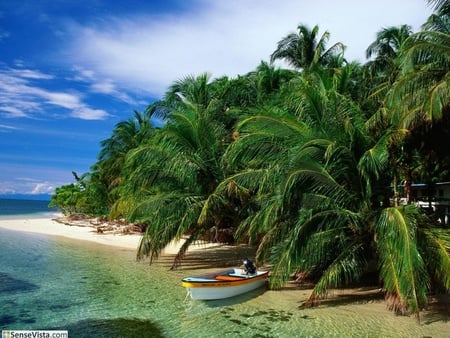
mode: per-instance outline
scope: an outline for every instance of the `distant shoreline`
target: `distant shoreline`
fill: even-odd
[[[14,231],[18,231],[64,237],[79,240],[94,242],[100,244],[114,246],[123,248],[136,250],[141,236],[132,234],[128,235],[128,234],[121,235],[117,234],[98,234],[94,226],[73,226],[64,224],[55,220],[57,218],[42,218],[36,217],[32,214],[30,215],[17,215],[6,218],[0,218],[0,228]]]
[[[113,229],[101,230],[109,227],[113,227],[114,223],[102,223],[93,219],[89,218],[77,220],[71,220],[58,213],[50,213],[39,216],[35,214],[13,215],[8,215],[0,216],[0,228],[9,230],[57,236],[78,240],[93,242],[99,244],[113,246],[136,251],[139,245],[142,234],[137,232],[131,232],[126,230],[127,226],[117,227]],[[162,253],[164,255],[175,255],[185,240],[169,243]],[[222,245],[215,243],[199,243],[191,245],[189,252],[202,250],[203,249],[217,247]]]

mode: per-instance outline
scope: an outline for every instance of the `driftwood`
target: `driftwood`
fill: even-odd
[[[133,234],[140,233],[144,232],[146,228],[146,224],[141,224],[127,223],[124,219],[116,220],[109,220],[104,217],[88,217],[84,215],[78,214],[67,216],[57,218],[54,220],[60,223],[71,226],[87,227],[91,227],[99,234]]]

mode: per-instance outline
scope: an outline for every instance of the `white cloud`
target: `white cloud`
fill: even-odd
[[[100,120],[104,119],[109,115],[106,111],[99,109],[92,109],[88,107],[84,106],[79,106],[72,110],[71,116],[77,118],[79,118],[85,120]]]
[[[25,194],[29,194],[33,195],[42,194],[53,194],[56,187],[52,184],[48,182],[30,182],[22,181],[24,182],[16,181],[4,181],[0,183],[0,194],[18,194],[16,193]]]
[[[79,96],[72,94],[57,92],[50,92],[43,90],[37,89],[33,91],[39,95],[43,98],[47,99],[47,102],[54,105],[73,110],[81,105]]]
[[[10,182],[0,182],[1,183],[0,188],[0,194],[13,194],[17,193],[16,187],[14,185],[10,184],[7,184]]]
[[[359,59],[363,63],[365,49],[374,40],[376,32],[383,27],[405,24],[411,24],[417,29],[426,19],[431,12],[424,0],[372,1],[345,0],[332,2],[324,0],[311,1],[307,0],[298,1],[284,0],[277,1],[261,0],[243,0],[213,1],[191,1],[191,11],[178,15],[155,16],[150,13],[133,17],[102,20],[102,25],[71,25],[74,40],[68,54],[74,56],[69,61],[112,80],[126,88],[143,90],[154,95],[161,96],[172,82],[187,75],[209,72],[215,77],[226,75],[231,77],[251,71],[263,60],[268,60],[278,41],[288,33],[294,31],[299,23],[306,24],[312,27],[317,24],[323,33],[327,29],[331,34],[330,44],[340,41],[348,46],[346,55],[349,60]]]
[[[87,104],[83,102],[83,95],[75,92],[65,92],[46,89],[41,81],[54,79],[54,76],[34,70],[24,69],[2,69],[0,72],[0,111],[3,116],[8,118],[29,117],[35,117],[38,115],[48,114],[47,109],[48,105],[56,107],[63,108],[59,113],[69,110],[71,117],[88,120],[101,120],[106,118],[110,115],[104,110],[91,108]]]
[[[55,187],[51,184],[49,182],[45,182],[43,183],[36,183],[30,194],[34,195],[39,194],[50,194],[54,193],[55,189]]]
[[[41,71],[26,69],[14,69],[11,71],[14,75],[15,74],[20,77],[32,79],[52,79],[55,77],[54,76],[40,72]]]
[[[28,115],[22,111],[24,110],[22,110],[13,106],[0,106],[0,111],[3,111],[3,116],[9,118],[14,118],[25,117]]]
[[[131,105],[135,105],[140,104],[132,98],[125,92],[118,89],[115,83],[111,80],[103,80],[101,81],[95,81],[91,84],[90,89],[93,93],[99,93],[108,95],[127,103]]]
[[[92,84],[91,88],[93,92],[100,93],[111,94],[116,92],[116,88],[112,81],[110,80],[106,80],[102,82],[97,82]]]
[[[20,129],[14,126],[2,124],[0,124],[0,132],[3,128],[3,130],[17,130]]]
[[[58,169],[50,167],[41,166],[37,166],[30,164],[12,164],[4,162],[0,164],[2,171],[2,177],[0,183],[0,194],[11,194],[15,193],[26,194],[36,194],[53,193],[55,188],[66,184],[73,183],[74,179],[70,170],[64,169]],[[31,172],[33,177],[29,176]]]
[[[141,104],[134,99],[123,90],[123,88],[118,88],[115,82],[111,79],[109,79],[99,75],[93,71],[76,66],[72,68],[76,75],[71,79],[68,80],[82,82],[88,84],[90,92],[96,94],[104,94],[127,103],[134,106]]]

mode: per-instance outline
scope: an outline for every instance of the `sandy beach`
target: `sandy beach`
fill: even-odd
[[[99,232],[98,228],[103,229],[105,225],[95,223],[90,220],[70,221],[61,216],[53,218],[28,218],[24,216],[24,218],[16,219],[0,219],[0,227],[8,230],[28,232],[55,236],[59,236],[72,239],[94,242],[99,244],[106,245],[133,250],[137,250],[141,238],[141,234],[136,232],[125,232],[124,229],[118,229]],[[193,244],[189,249],[189,252],[200,252],[206,249],[214,249],[224,247],[224,245],[201,242]],[[183,239],[179,241],[170,243],[163,251],[162,255],[172,256],[176,254],[183,243]]]
[[[322,316],[326,313],[328,317],[337,314],[353,313],[357,311],[358,315],[362,314],[368,318],[383,318],[383,322],[392,322],[395,326],[399,325],[405,330],[418,330],[422,335],[431,333],[433,337],[444,337],[449,327],[447,302],[439,304],[432,300],[428,309],[421,313],[424,324],[420,325],[411,317],[398,317],[386,309],[386,305],[379,287],[350,288],[331,291],[328,298],[316,309],[309,310],[308,317],[316,314]],[[99,224],[80,220],[80,225],[68,225],[51,218],[29,218],[25,217],[20,219],[0,219],[0,228],[11,230],[65,237],[70,239],[87,241],[132,251],[137,249],[141,237],[139,233],[122,232],[118,229],[105,231],[98,231]],[[173,272],[173,278],[179,279],[185,275],[225,267],[234,266],[240,263],[243,257],[253,257],[254,249],[247,246],[234,246],[206,243],[197,243],[191,247],[182,262],[178,270]],[[281,292],[275,291],[266,291],[262,297],[264,304],[269,304],[273,307],[277,305],[291,309],[293,313],[297,312],[299,306],[308,296],[311,291],[310,286],[288,283]],[[168,245],[156,263],[168,269],[172,265],[174,257],[182,243],[182,241]],[[261,310],[267,307],[261,305]],[[338,307],[339,311],[333,310]]]
[[[129,227],[125,225],[118,225],[111,222],[103,222],[96,219],[69,219],[60,215],[56,215],[52,218],[36,218],[23,216],[23,218],[0,218],[0,227],[7,230],[34,233],[62,237],[74,240],[80,240],[136,252],[140,242],[142,234],[138,232],[128,231]],[[231,246],[224,244],[199,241],[190,245],[186,254],[177,266],[177,270],[189,273],[200,270],[205,272],[228,267],[242,266],[242,260],[247,257],[253,259],[255,254],[255,249],[246,245]],[[153,263],[162,265],[170,269],[173,265],[177,254],[184,241],[185,240],[174,241],[167,245],[160,255]]]
[[[74,239],[95,242],[101,244],[131,249],[135,250],[138,246],[140,236],[136,234],[114,234],[110,233],[106,234],[99,234],[94,226],[71,226],[55,221],[55,219],[47,218],[25,218],[21,219],[0,219],[0,228],[17,231],[21,231],[35,233],[58,236]]]

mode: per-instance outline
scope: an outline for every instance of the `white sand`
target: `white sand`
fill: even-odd
[[[25,218],[21,219],[0,219],[0,228],[17,231],[29,232],[50,235],[61,236],[73,239],[95,242],[100,244],[109,245],[131,249],[137,249],[141,236],[136,234],[98,234],[95,228],[93,227],[70,226],[57,222],[50,218]]]
[[[97,233],[95,226],[84,226],[68,225],[60,223],[50,218],[23,218],[19,219],[0,219],[0,228],[11,230],[58,236],[79,240],[95,242],[100,244],[107,245],[129,249],[137,250],[141,238],[141,234],[127,234]],[[162,254],[171,255],[176,254],[185,240],[171,242],[164,250]],[[211,248],[220,247],[220,244],[201,243],[197,243],[190,246],[189,252]]]

